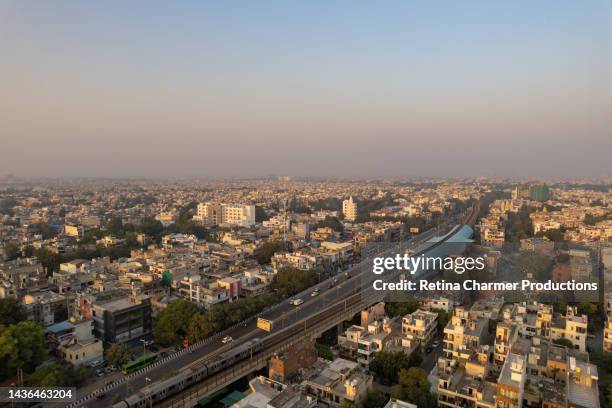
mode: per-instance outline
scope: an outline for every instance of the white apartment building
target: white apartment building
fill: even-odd
[[[357,204],[353,201],[353,197],[351,196],[348,200],[344,200],[343,203],[342,208],[343,214],[345,219],[349,221],[355,221],[357,217]]]
[[[224,204],[222,205],[222,223],[232,225],[244,227],[249,227],[255,224],[255,205]]]
[[[301,270],[308,270],[316,268],[320,264],[321,258],[315,254],[306,253],[306,252],[297,251],[292,253],[275,253],[271,260],[272,266],[274,271],[278,272],[278,270],[288,267],[295,268]]]
[[[557,316],[553,319],[553,323],[551,329],[551,340],[566,339],[568,340],[573,344],[574,348],[582,352],[586,352],[587,332],[588,321],[586,315],[578,315],[576,307],[567,306],[567,311],[565,316]]]
[[[255,205],[229,204],[205,203],[200,203],[197,207],[197,213],[193,218],[197,221],[213,225],[225,224],[233,226],[249,227],[255,224]]]

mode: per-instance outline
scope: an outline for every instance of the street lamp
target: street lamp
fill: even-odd
[[[140,339],[140,340],[143,344],[143,356],[147,355],[146,354],[146,349],[147,341],[144,339]]]
[[[148,393],[149,407],[152,407],[152,401],[151,394],[151,390],[148,390]],[[145,377],[145,387],[152,381],[149,377]]]

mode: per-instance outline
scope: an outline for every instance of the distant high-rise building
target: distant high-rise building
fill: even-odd
[[[541,185],[534,185],[530,187],[529,192],[529,193],[531,200],[538,201],[547,201],[550,197],[550,192],[548,187],[545,183]]]
[[[520,198],[520,193],[519,188],[520,187],[516,186],[513,191],[512,196],[513,199],[516,200]]]
[[[194,220],[213,225],[226,224],[247,227],[255,225],[255,205],[228,204],[208,203],[200,203],[197,207],[197,212],[194,218]]]
[[[357,217],[357,204],[353,201],[353,197],[351,196],[348,200],[344,200],[343,203],[343,214],[345,219],[349,221],[355,221]]]
[[[255,205],[224,204],[222,205],[222,223],[239,226],[246,227],[253,226],[255,223]]]

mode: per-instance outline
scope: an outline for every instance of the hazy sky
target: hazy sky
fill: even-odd
[[[11,173],[22,176],[204,176],[213,177],[279,174],[310,176],[449,176],[575,177],[612,175],[612,2],[608,1],[366,1],[140,1],[56,1],[0,0],[0,175]]]

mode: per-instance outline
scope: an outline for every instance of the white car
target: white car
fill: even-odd
[[[313,297],[317,296],[318,294],[319,296],[319,292],[320,291],[316,290],[312,292],[311,295]]]
[[[103,365],[103,361],[99,360],[97,360],[88,364],[90,368],[95,368]]]
[[[293,305],[296,306],[298,306],[302,304],[303,303],[304,303],[302,299],[297,299],[293,301]]]
[[[230,336],[226,336],[222,339],[222,343],[225,344],[229,343],[233,341],[233,338]]]

